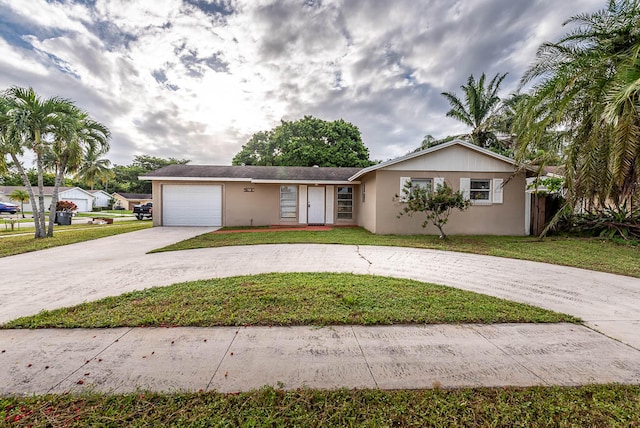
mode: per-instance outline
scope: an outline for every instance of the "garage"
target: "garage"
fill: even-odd
[[[164,226],[222,226],[222,185],[162,185],[162,222]]]

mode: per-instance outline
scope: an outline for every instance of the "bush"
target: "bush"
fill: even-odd
[[[58,201],[56,204],[56,211],[73,212],[77,211],[78,208],[76,204],[70,201]]]
[[[610,238],[618,237],[627,240],[636,241],[640,241],[640,211],[631,211],[622,207],[616,209],[608,208],[601,210],[567,216],[558,225],[560,230],[577,233]]]

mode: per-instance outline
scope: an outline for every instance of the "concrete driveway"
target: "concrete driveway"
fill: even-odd
[[[273,327],[66,329],[30,330],[0,330],[0,395],[94,390],[108,392],[197,390],[239,391],[269,385],[288,388],[416,388],[474,386],[572,385],[615,382],[637,384],[640,380],[640,279],[545,264],[475,255],[406,248],[327,245],[270,245],[208,249],[146,255],[147,251],[212,230],[207,228],[154,228],[83,243],[0,259],[2,277],[20,279],[0,283],[0,321],[132,290],[190,280],[278,271],[322,271],[364,273],[408,278],[453,286],[535,305],[581,317],[592,327],[617,341],[582,326],[570,324],[425,325],[401,326]]]
[[[150,250],[213,230],[213,228],[178,228],[158,227],[126,234],[0,259],[0,271],[4,280],[0,282],[0,323],[21,316],[35,314],[41,310],[58,308],[134,290],[192,280],[279,271],[284,272],[346,272],[392,276],[442,284],[526,303],[580,317],[592,328],[638,349],[640,343],[640,279],[548,264],[478,255],[409,248],[302,244],[228,247],[153,254],[144,254]]]

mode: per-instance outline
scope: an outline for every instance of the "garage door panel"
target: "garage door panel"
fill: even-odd
[[[222,185],[163,185],[163,225],[168,226],[222,226]]]

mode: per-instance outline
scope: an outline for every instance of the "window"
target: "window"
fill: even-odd
[[[351,220],[353,217],[353,187],[349,186],[345,186],[343,187],[338,187],[337,198],[337,219],[344,219]]]
[[[431,192],[433,189],[432,179],[416,178],[412,178],[411,181],[412,188],[422,188],[427,190],[427,192]]]
[[[366,199],[366,186],[364,183],[360,186],[362,186],[362,203],[365,203]]]
[[[280,186],[280,218],[283,220],[296,220],[297,202],[297,186]]]
[[[470,197],[471,201],[485,202],[490,203],[491,199],[491,191],[490,180],[486,179],[470,179]]]

